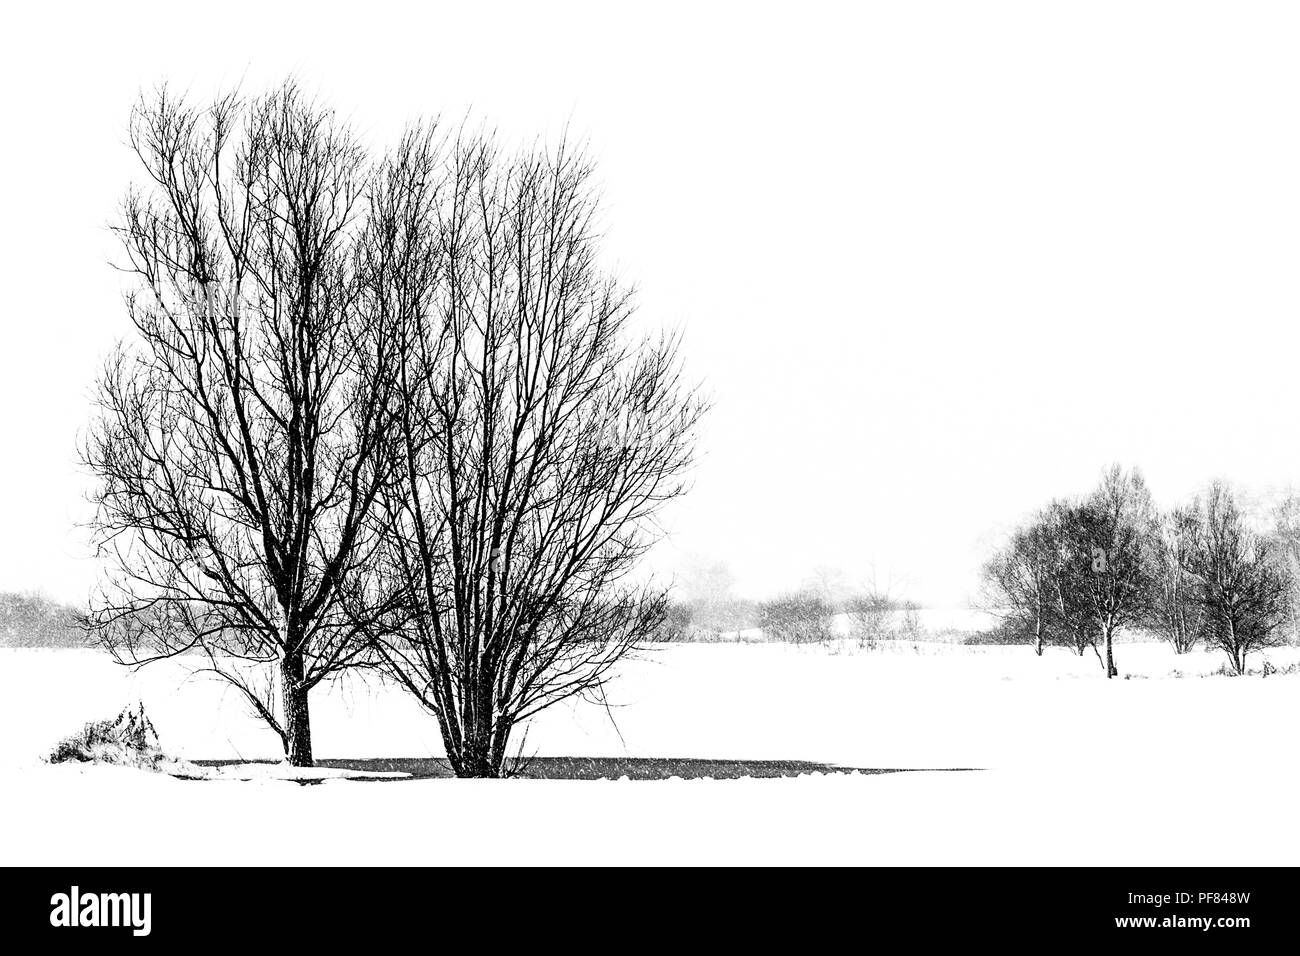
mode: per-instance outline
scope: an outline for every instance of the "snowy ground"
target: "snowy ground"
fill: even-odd
[[[1134,679],[1105,681],[1096,660],[1053,649],[1039,660],[1028,649],[931,644],[897,644],[875,651],[738,644],[660,647],[625,665],[612,691],[614,725],[604,710],[588,705],[554,709],[529,728],[526,748],[535,754],[815,761],[860,768],[979,768],[976,772],[806,776],[784,779],[629,781],[356,781],[324,773],[322,785],[302,787],[261,770],[222,773],[217,780],[186,781],[129,769],[43,765],[39,759],[59,737],[142,699],[168,751],[188,760],[275,758],[278,742],[243,712],[234,695],[170,662],[132,674],[94,651],[0,650],[0,864],[107,864],[630,862],[991,863],[1205,865],[1293,864],[1300,859],[1300,839],[1288,808],[1300,779],[1295,733],[1300,709],[1300,676],[1205,677],[1220,667],[1222,657],[1201,652],[1178,658],[1163,644],[1121,645],[1119,668]],[[436,727],[398,692],[356,682],[313,694],[313,728],[318,757],[415,757],[439,753]],[[1295,648],[1269,654],[1280,668],[1300,660]],[[284,821],[299,837],[286,848]]]

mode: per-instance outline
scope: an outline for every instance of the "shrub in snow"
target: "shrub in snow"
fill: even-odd
[[[159,747],[156,730],[144,711],[143,704],[135,708],[126,706],[116,718],[86,723],[82,730],[60,741],[48,757],[51,763],[74,762],[96,762],[150,769],[157,769],[160,762],[166,759]]]
[[[833,637],[831,623],[833,611],[829,604],[820,596],[807,592],[798,592],[761,603],[759,610],[759,625],[766,639],[801,644],[826,643]]]

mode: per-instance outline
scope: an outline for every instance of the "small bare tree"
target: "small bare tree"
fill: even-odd
[[[1003,619],[1003,629],[1033,646],[1036,654],[1041,656],[1051,636],[1051,622],[1053,611],[1053,573],[1056,554],[1048,532],[1048,525],[1043,516],[1037,516],[1028,525],[1017,530],[1006,545],[989,560],[983,572],[991,606]]]
[[[1290,490],[1280,501],[1276,502],[1272,510],[1272,529],[1270,537],[1292,584],[1290,599],[1290,615],[1286,629],[1289,633],[1288,640],[1293,643],[1300,639],[1300,494]]]
[[[677,600],[690,609],[691,620],[688,632],[690,640],[719,641],[730,638],[739,640],[742,630],[756,625],[753,603],[738,597],[734,592],[734,576],[723,562],[701,560],[693,562],[679,579],[674,589]]]
[[[1285,643],[1284,625],[1288,618],[1292,583],[1279,555],[1270,540],[1248,528],[1228,486],[1216,481],[1196,506],[1195,539],[1186,559],[1186,570],[1196,578],[1199,600],[1206,613],[1206,642],[1224,651],[1235,674],[1244,674],[1249,652]]]
[[[459,777],[500,776],[514,728],[545,708],[576,695],[603,700],[604,681],[625,652],[656,634],[665,617],[666,592],[628,577],[654,536],[653,518],[663,505],[682,493],[702,403],[681,379],[674,341],[634,338],[630,291],[600,270],[592,164],[569,144],[507,157],[488,137],[463,133],[449,142],[416,130],[384,170],[373,216],[403,267],[375,288],[378,312],[395,317],[403,331],[397,374],[402,407],[398,456],[401,484],[386,490],[376,525],[385,543],[376,568],[406,608],[369,632],[385,670],[438,719],[448,760]]]
[[[1040,519],[1039,526],[1048,555],[1050,598],[1050,611],[1048,615],[1048,642],[1069,647],[1082,658],[1090,648],[1101,657],[1096,645],[1100,636],[1095,616],[1091,612],[1085,588],[1082,583],[1091,572],[1093,560],[1090,543],[1081,532],[1081,524],[1078,519],[1079,505],[1062,500],[1055,500],[1046,509]]]
[[[131,118],[130,143],[148,179],[145,188],[128,193],[117,227],[134,287],[125,300],[136,341],[112,355],[98,383],[98,413],[84,446],[84,460],[97,479],[95,531],[110,570],[87,621],[120,660],[136,664],[197,650],[276,732],[294,766],[313,763],[308,691],[358,660],[354,601],[376,544],[368,516],[389,474],[385,445],[394,425],[396,389],[385,369],[390,340],[387,316],[365,309],[361,222],[368,176],[366,155],[348,128],[289,84],[249,103],[232,94],[201,110],[164,91],[140,101]]]
[[[893,639],[903,635],[914,638],[920,635],[919,616],[916,607],[896,594],[896,584],[890,575],[882,584],[874,568],[867,580],[843,601],[842,606],[847,618],[849,636],[862,648],[874,648],[883,640]]]
[[[1153,532],[1153,580],[1148,622],[1153,631],[1169,643],[1177,654],[1184,654],[1194,648],[1203,638],[1206,624],[1206,608],[1199,598],[1198,580],[1187,570],[1197,538],[1197,517],[1194,511],[1177,509],[1163,517]]]

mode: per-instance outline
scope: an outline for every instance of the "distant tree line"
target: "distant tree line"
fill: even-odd
[[[1251,526],[1228,485],[1217,481],[1191,502],[1165,513],[1156,509],[1140,471],[1111,468],[1095,489],[1081,498],[1054,500],[1017,529],[983,569],[992,604],[1004,615],[1000,628],[1004,643],[1028,643],[1040,656],[1047,646],[1067,647],[1082,656],[1092,650],[1108,677],[1118,676],[1114,637],[1123,631],[1148,631],[1167,641],[1180,655],[1199,645],[1223,651],[1234,674],[1245,673],[1249,653],[1285,643],[1295,604],[1295,551],[1279,535],[1262,533]]]
[[[64,605],[37,594],[0,593],[0,646],[25,648],[84,647],[89,645],[84,632],[80,626],[80,612],[70,606]]]
[[[669,607],[656,639],[663,641],[711,642],[741,640],[747,632],[757,632],[761,640],[798,644],[824,644],[842,637],[856,642],[861,646],[870,646],[884,639],[920,637],[919,607],[873,580],[860,584],[849,583],[839,571],[818,567],[801,586],[760,601],[738,597],[731,591],[732,579],[725,567],[716,564],[696,570]]]

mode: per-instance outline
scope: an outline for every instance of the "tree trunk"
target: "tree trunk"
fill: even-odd
[[[491,756],[486,749],[476,745],[468,748],[462,754],[454,769],[459,777],[466,778],[493,778],[499,776],[499,768],[493,766]]]
[[[1113,641],[1113,636],[1110,630],[1107,630],[1105,634],[1105,665],[1108,679],[1113,678],[1118,676],[1118,671],[1114,662]]]
[[[301,686],[304,671],[302,654],[287,655],[281,664],[282,698],[284,715],[285,753],[290,765],[297,767],[313,767],[313,761],[308,700],[308,691]]]
[[[462,737],[454,751],[448,749],[448,760],[454,773],[461,778],[500,778],[504,759],[504,747],[499,745],[500,739],[489,720],[476,718],[462,726]]]
[[[1237,639],[1237,629],[1234,621],[1228,620],[1228,644],[1227,649],[1230,662],[1238,676],[1244,674],[1244,655],[1242,651],[1242,642]]]

